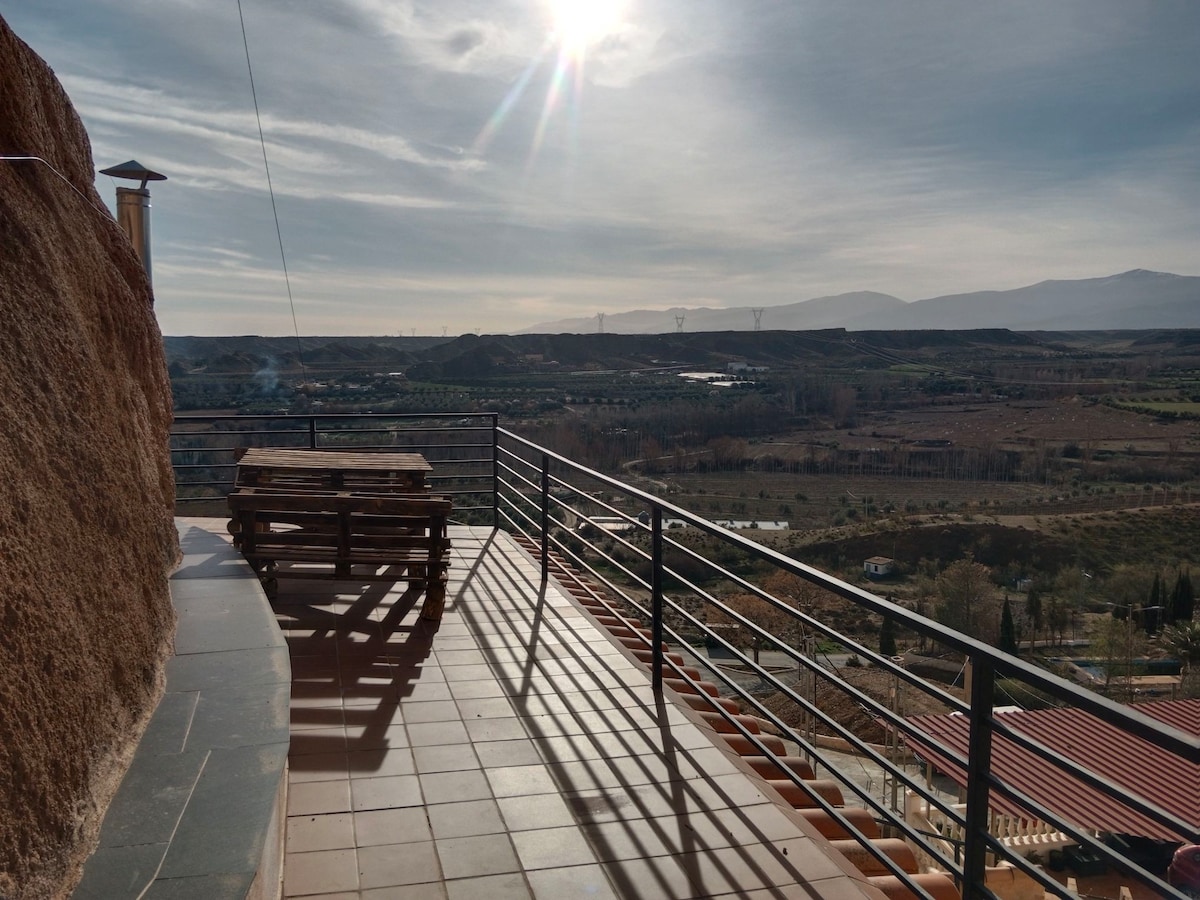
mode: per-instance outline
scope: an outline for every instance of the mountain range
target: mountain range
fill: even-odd
[[[807,330],[842,328],[852,331],[996,328],[1061,331],[1200,328],[1200,278],[1138,269],[1107,277],[1077,280],[1049,280],[1018,289],[945,295],[909,302],[888,294],[867,291],[848,293],[760,309],[747,307],[640,310],[605,314],[602,330],[607,333],[636,334],[669,333],[681,329],[688,332],[755,330],[756,320],[760,330]],[[517,332],[523,334],[594,333],[601,329],[597,316],[546,321]]]

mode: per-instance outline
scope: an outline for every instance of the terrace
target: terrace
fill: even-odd
[[[422,625],[402,587],[337,583],[287,585],[274,607],[290,652],[292,681],[285,890],[288,896],[501,897],[644,897],[1041,896],[1071,896],[1064,878],[1033,864],[1030,851],[1069,844],[1117,871],[1136,896],[1181,896],[1131,852],[1072,818],[1048,791],[1043,797],[990,766],[994,746],[1017,746],[1053,771],[1056,796],[1073,784],[1180,842],[1200,840],[1196,816],[1155,796],[1042,742],[993,713],[997,678],[1016,680],[1134,741],[1119,752],[1136,753],[1140,741],[1193,771],[1200,761],[1197,735],[1102,698],[662,501],[562,458],[497,426],[494,417],[180,417],[175,446],[181,515],[218,516],[232,475],[234,447],[260,445],[417,450],[434,464],[433,489],[456,496],[457,526],[446,613],[439,628]],[[929,638],[968,660],[974,673],[969,703],[940,690],[738,574],[747,560],[781,569]],[[968,723],[962,743],[946,741],[840,680],[812,651],[812,637],[839,643],[911,690],[934,694]],[[817,679],[845,690],[896,736],[893,747],[872,746],[828,717],[812,700]],[[726,606],[712,580],[694,576],[699,566],[725,586],[755,595],[795,621],[806,639],[783,641]],[[791,728],[726,668],[691,650],[699,636],[801,709],[806,727]],[[713,610],[776,647],[803,677],[785,680],[757,663],[710,624]],[[905,742],[936,749],[940,765],[963,772],[965,802],[927,785],[919,766],[905,762]],[[884,773],[883,785],[844,779],[818,731],[832,736]],[[718,564],[662,524],[669,517],[719,541]],[[629,532],[579,529],[597,517],[625,519]],[[211,536],[225,527],[219,518],[183,520]],[[1016,810],[1003,834],[996,816]]]

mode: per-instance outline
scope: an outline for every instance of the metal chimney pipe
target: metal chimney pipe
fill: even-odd
[[[150,214],[150,192],[146,189],[138,188],[116,187],[117,209],[117,221],[131,242],[135,253],[141,261],[148,279],[152,278]]]
[[[101,170],[101,174],[141,181],[140,188],[117,187],[117,221],[128,237],[136,254],[141,261],[148,279],[152,285],[150,210],[150,193],[146,186],[149,180],[166,180],[166,176],[148,169],[133,159],[120,165]]]

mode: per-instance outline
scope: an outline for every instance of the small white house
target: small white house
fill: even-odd
[[[878,578],[885,577],[892,574],[895,570],[895,561],[890,558],[878,556],[874,556],[864,561],[864,572],[869,577]]]

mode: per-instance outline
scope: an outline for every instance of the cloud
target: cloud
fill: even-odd
[[[1130,5],[1122,0],[1021,0],[981,7],[934,0],[917,5],[705,0],[629,0],[624,21],[559,78],[542,0],[330,0],[320,3],[244,0],[245,23],[276,203],[270,203],[236,6],[195,0],[0,0],[0,14],[53,65],[82,114],[101,167],[135,157],[171,179],[153,187],[157,306],[164,331],[290,330],[273,214],[277,213],[303,329],[334,331],[408,330],[437,333],[448,320],[495,331],[547,319],[637,307],[767,305],[863,288],[910,298],[1141,268],[1194,271],[1194,238],[1200,227],[1200,66],[1200,5]]]

